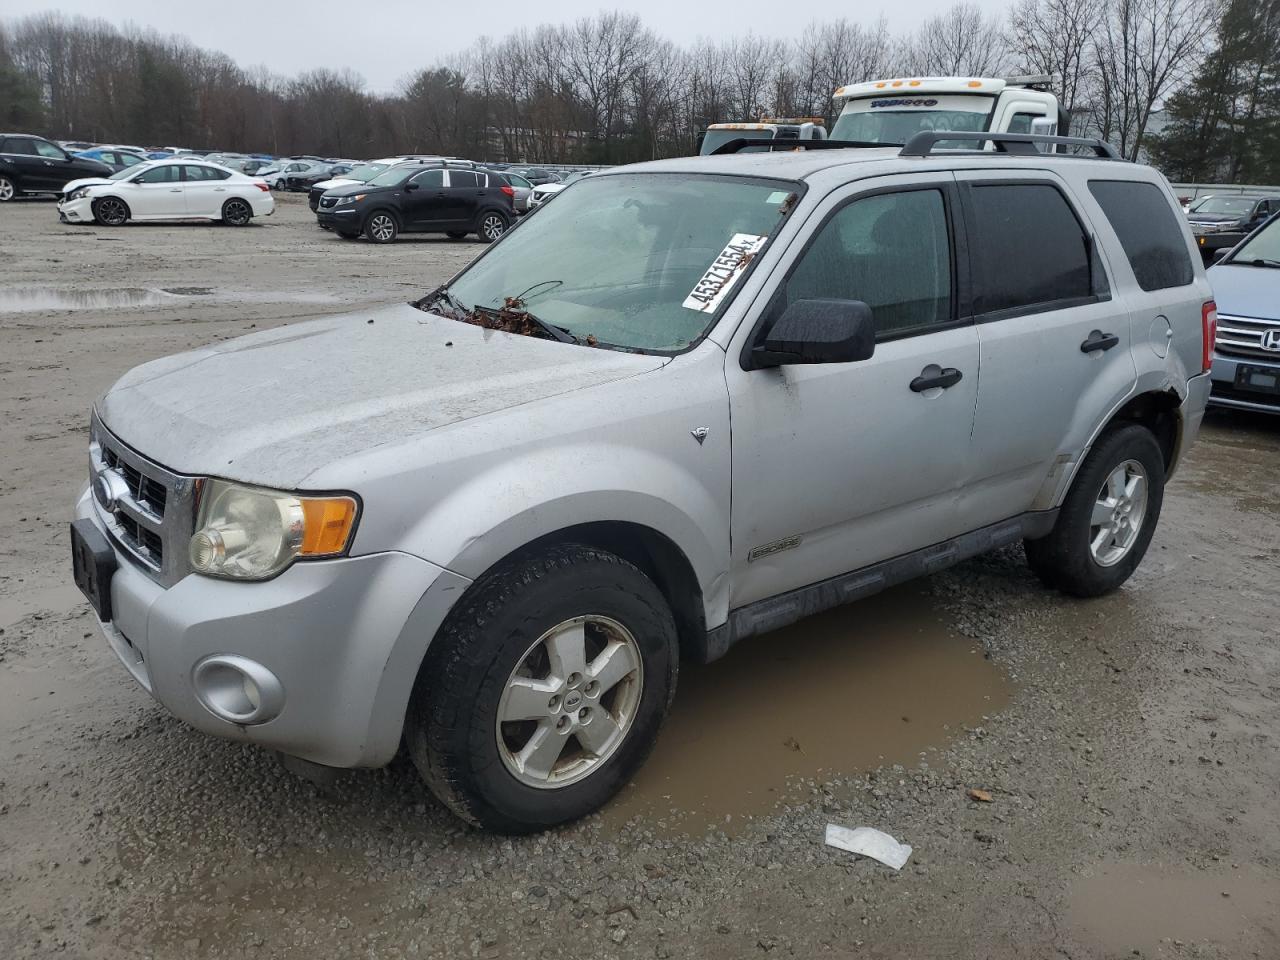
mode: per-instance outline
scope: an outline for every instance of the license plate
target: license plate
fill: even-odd
[[[106,538],[91,520],[82,518],[70,523],[73,572],[74,581],[93,607],[100,619],[106,622],[112,619],[110,584],[116,565],[115,554]]]
[[[1273,394],[1280,394],[1280,367],[1262,367],[1247,365],[1237,365],[1235,386],[1240,389]]]

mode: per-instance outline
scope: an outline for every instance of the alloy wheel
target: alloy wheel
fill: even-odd
[[[490,241],[495,241],[501,237],[504,231],[504,222],[502,218],[495,214],[489,214],[482,222],[482,231],[486,239]]]
[[[106,198],[98,202],[97,216],[104,224],[114,226],[123,224],[128,218],[127,210],[123,202],[115,198]]]
[[[1148,479],[1145,468],[1138,461],[1130,459],[1119,464],[1108,476],[1097,496],[1091,515],[1090,536],[1090,551],[1095,562],[1104,567],[1113,566],[1127,555],[1137,541],[1146,516]]]
[[[394,236],[394,224],[389,216],[384,214],[380,214],[375,216],[370,222],[369,229],[375,239],[381,242],[389,241]]]
[[[0,177],[0,202],[6,202],[12,200],[16,194],[16,190],[12,181],[6,177]]]
[[[524,654],[507,681],[498,708],[496,731],[499,753],[507,770],[521,783],[543,789],[561,787],[587,777],[613,756],[632,726],[640,703],[643,684],[643,663],[637,641],[627,628],[609,617],[590,615],[563,621],[544,633]]]
[[[251,211],[247,204],[241,200],[233,200],[228,202],[224,208],[224,218],[227,223],[234,225],[242,225],[248,222],[252,216]]]

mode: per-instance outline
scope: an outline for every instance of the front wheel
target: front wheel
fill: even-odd
[[[222,218],[225,223],[234,226],[246,226],[252,218],[252,210],[248,202],[239,198],[233,198],[226,201],[222,209]]]
[[[478,239],[483,243],[491,243],[499,239],[508,228],[508,220],[502,213],[495,211],[488,211],[480,216],[477,232]]]
[[[1151,431],[1139,424],[1128,424],[1106,430],[1088,454],[1064,500],[1053,530],[1043,538],[1025,542],[1026,556],[1034,572],[1046,585],[1078,597],[1095,597],[1115,590],[1129,578],[1146,553],[1161,511],[1165,480],[1163,452]]]
[[[18,191],[12,178],[4,175],[0,175],[0,202],[8,202],[14,200],[18,195]]]
[[[398,223],[393,215],[385,211],[377,211],[371,215],[365,223],[364,228],[365,236],[371,241],[377,243],[392,243],[398,235]]]
[[[429,787],[455,813],[472,823],[503,833],[525,833],[579,818],[599,808],[630,780],[650,751],[674,692],[678,667],[678,645],[673,615],[659,590],[637,567],[611,553],[570,543],[506,565],[476,583],[431,644],[420,672],[407,720],[406,739],[412,759]]]
[[[91,207],[95,220],[100,224],[106,226],[120,226],[128,221],[130,214],[129,208],[125,202],[115,197],[105,197],[94,202]]]

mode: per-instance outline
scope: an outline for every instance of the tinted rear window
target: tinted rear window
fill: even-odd
[[[1195,276],[1185,239],[1175,215],[1164,193],[1156,185],[1144,182],[1090,180],[1089,188],[1118,237],[1140,286],[1145,292],[1190,284]]]
[[[1088,241],[1068,202],[1059,190],[1049,184],[974,184],[972,192],[975,242],[971,248],[980,267],[975,282],[974,312],[978,315],[1016,309],[1029,313],[1062,302],[1092,297]]]

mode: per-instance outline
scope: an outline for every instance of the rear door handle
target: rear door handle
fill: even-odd
[[[938,372],[930,372],[930,367],[926,367],[924,371],[910,382],[910,389],[918,393],[937,388],[947,389],[962,380],[962,373],[956,368],[939,368],[935,365],[930,366]]]
[[[1087,354],[1096,351],[1106,351],[1118,345],[1120,338],[1116,335],[1095,330],[1080,344],[1080,351]]]

